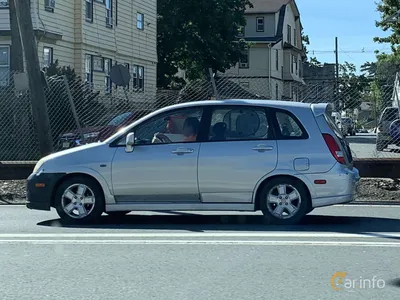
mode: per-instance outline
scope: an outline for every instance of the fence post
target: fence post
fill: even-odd
[[[217,100],[219,98],[218,95],[217,89],[215,81],[212,70],[212,68],[209,68],[209,72],[210,78],[212,84],[214,95],[214,96]]]
[[[79,117],[78,117],[76,109],[73,98],[70,88],[68,80],[66,75],[62,75],[63,78],[66,90],[69,100],[71,106],[71,110],[74,118],[80,135],[83,141],[84,143],[85,141],[85,140],[80,122],[79,121]]]

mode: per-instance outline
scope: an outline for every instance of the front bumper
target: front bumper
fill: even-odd
[[[27,202],[26,207],[30,209],[39,210],[45,210],[49,211],[51,207],[53,194],[56,185],[59,181],[66,173],[40,173],[39,175],[35,174],[32,174],[28,177],[26,185],[27,191]]]

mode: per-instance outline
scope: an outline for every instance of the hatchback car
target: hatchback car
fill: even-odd
[[[43,158],[37,163],[27,182],[27,208],[48,211],[54,206],[62,220],[79,224],[98,221],[102,213],[120,215],[135,211],[262,211],[268,224],[295,224],[314,208],[353,201],[359,175],[357,169],[353,167],[349,146],[331,117],[331,106],[327,104],[312,104],[265,100],[225,100],[192,102],[162,108],[138,120],[104,141],[58,152]]]

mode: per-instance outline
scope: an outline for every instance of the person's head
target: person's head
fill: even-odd
[[[188,117],[185,121],[183,127],[183,134],[186,136],[194,135],[198,133],[199,127],[200,124],[198,119],[194,117]]]

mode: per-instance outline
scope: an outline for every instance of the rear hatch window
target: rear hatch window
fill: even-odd
[[[353,159],[350,147],[348,141],[346,140],[338,126],[336,125],[334,120],[332,116],[329,114],[325,113],[324,116],[327,122],[327,123],[331,129],[333,131],[340,142],[343,149],[344,149],[345,155],[350,164],[352,164],[353,160]]]

